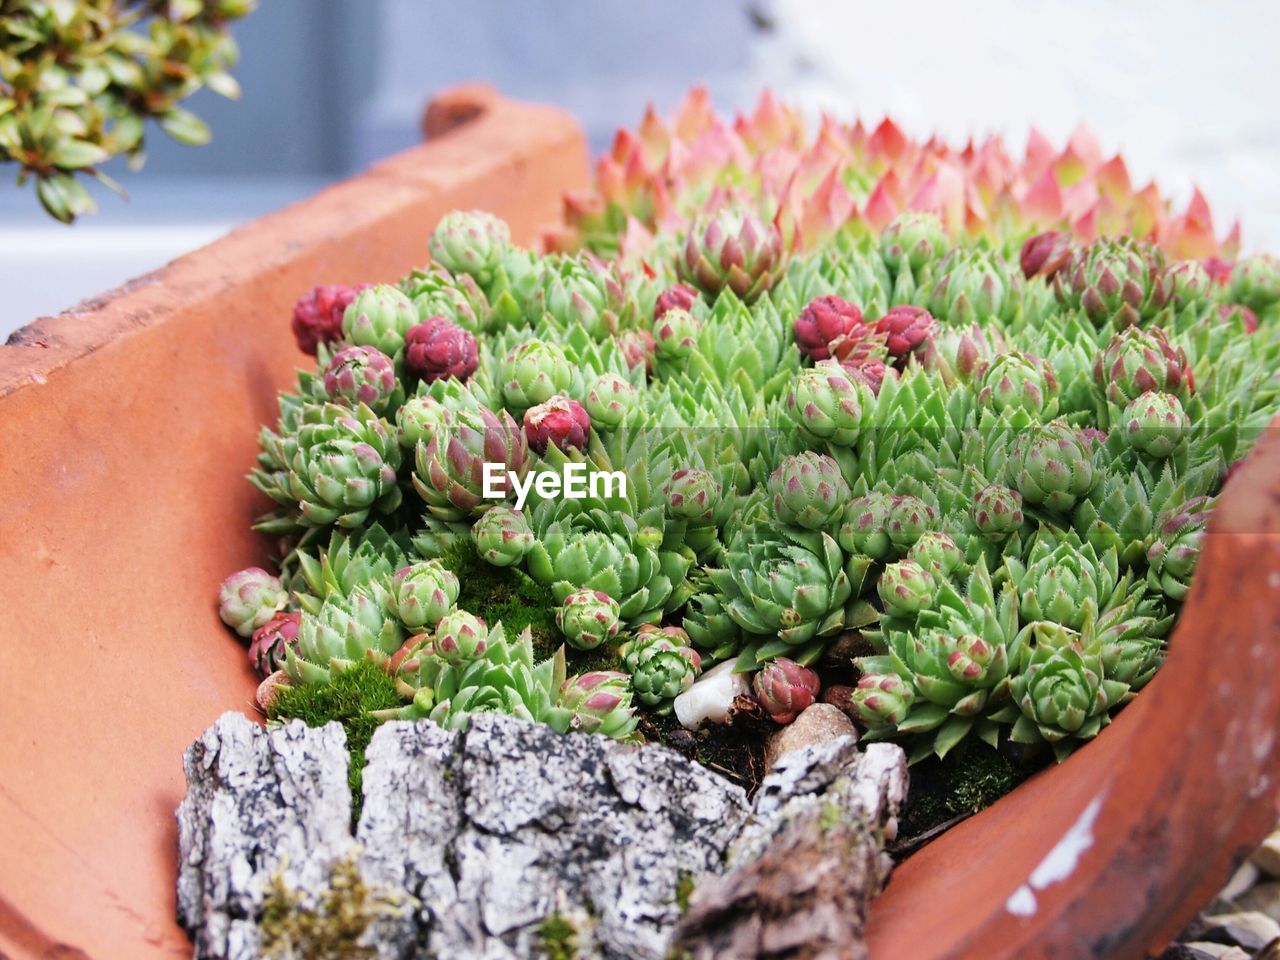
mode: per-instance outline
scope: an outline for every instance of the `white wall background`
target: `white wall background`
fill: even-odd
[[[1061,143],[1081,119],[1087,120],[1106,150],[1123,150],[1135,180],[1153,175],[1180,199],[1198,182],[1214,209],[1220,234],[1240,215],[1247,249],[1280,249],[1280,0],[912,0],[591,0],[263,0],[263,9],[238,29],[244,51],[245,102],[215,110],[215,144],[198,152],[164,151],[154,172],[126,182],[136,200],[126,207],[107,197],[100,216],[68,231],[39,217],[29,196],[0,187],[0,334],[158,265],[240,221],[416,140],[421,105],[433,89],[468,80],[486,79],[512,95],[560,103],[581,118],[596,150],[606,146],[615,125],[636,123],[648,99],[669,110],[689,84],[705,83],[722,109],[750,106],[762,86],[771,85],[788,100],[874,121],[889,113],[915,135],[937,129],[953,138],[998,131],[1020,146],[1031,123]]]

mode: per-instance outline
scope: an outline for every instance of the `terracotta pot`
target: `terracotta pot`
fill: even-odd
[[[0,955],[137,958],[190,955],[190,946],[173,922],[176,839],[173,812],[182,794],[181,750],[224,709],[250,709],[255,682],[241,644],[219,624],[211,597],[226,572],[266,559],[270,544],[247,531],[247,520],[264,506],[243,478],[256,453],[255,427],[275,415],[275,394],[299,363],[285,319],[294,299],[318,282],[392,279],[425,260],[425,237],[440,214],[455,207],[485,207],[506,216],[520,240],[559,216],[560,194],[586,182],[585,142],[572,120],[555,110],[505,101],[486,89],[468,88],[438,98],[423,122],[436,139],[69,313],[24,327],[0,352],[0,498],[9,518],[0,541],[4,637],[0,651]],[[873,911],[872,954],[878,960],[1139,957],[1186,921],[1276,820],[1280,765],[1271,743],[1280,718],[1280,674],[1267,659],[1280,627],[1280,437],[1272,430],[1223,499],[1192,595],[1162,673],[1101,738],[916,854],[900,869]]]

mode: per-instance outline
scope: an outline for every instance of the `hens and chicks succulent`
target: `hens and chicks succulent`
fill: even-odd
[[[641,710],[664,714],[710,665],[732,660],[768,717],[785,724],[822,694],[821,669],[839,640],[857,639],[849,707],[870,736],[901,739],[915,756],[944,755],[971,734],[993,745],[1050,746],[1060,757],[1096,733],[1154,675],[1195,568],[1214,498],[1280,398],[1280,268],[1267,256],[1227,264],[1174,259],[1146,239],[1079,237],[1079,223],[1036,234],[1010,218],[971,234],[926,211],[909,210],[876,227],[856,220],[805,246],[743,198],[712,190],[674,229],[621,245],[622,219],[592,221],[594,252],[535,254],[512,245],[505,223],[486,213],[450,213],[429,240],[432,264],[394,285],[319,289],[299,302],[293,323],[300,347],[318,360],[282,398],[279,424],[263,429],[254,484],[278,505],[257,527],[281,538],[281,578],[256,569],[234,575],[222,588],[222,617],[253,644],[249,655],[275,685],[325,684],[335,670],[370,660],[393,676],[404,706],[379,714],[458,724],[475,711],[500,710],[566,729],[632,736]],[[546,592],[561,646],[458,607],[459,581],[449,562],[461,551]],[[513,491],[533,474],[572,467],[627,480],[578,499],[546,495],[533,484],[520,511]],[[503,477],[494,497],[485,465]]]

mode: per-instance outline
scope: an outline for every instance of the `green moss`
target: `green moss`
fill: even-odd
[[[941,761],[931,757],[914,766],[911,771],[911,788],[901,833],[904,838],[918,836],[947,821],[981,811],[1012,790],[1037,768],[1022,765],[981,741],[968,741]]]
[[[496,567],[481,559],[469,540],[457,543],[441,557],[442,562],[457,576],[460,584],[458,606],[480,617],[491,625],[501,621],[509,637],[518,636],[527,626],[530,630],[536,659],[541,660],[551,657],[564,641],[555,621],[556,603],[550,588],[539,584],[519,569]],[[606,646],[593,651],[567,650],[571,673],[618,669],[618,659],[615,650]]]
[[[359,960],[377,956],[376,948],[361,943],[370,923],[377,919],[396,915],[411,901],[400,892],[371,887],[365,883],[353,860],[343,860],[334,865],[328,886],[318,903],[288,887],[279,872],[274,876],[264,899],[263,910],[259,923],[262,934],[263,957],[271,958],[304,958],[308,960]]]
[[[365,761],[365,751],[379,723],[368,712],[400,706],[403,702],[390,676],[373,663],[366,661],[333,675],[330,683],[322,685],[307,685],[282,689],[270,709],[269,717],[274,720],[302,719],[308,726],[321,726],[330,721],[339,721],[345,729],[350,758],[349,779],[352,795],[353,823],[358,821],[362,802],[362,774]]]
[[[577,930],[573,923],[557,912],[544,919],[538,928],[538,942],[548,960],[577,960],[579,955],[577,943]]]
[[[688,912],[691,897],[695,887],[695,880],[693,874],[683,871],[679,874],[675,894],[676,902],[682,916]]]

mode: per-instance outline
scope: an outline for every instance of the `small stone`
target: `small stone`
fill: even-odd
[[[746,674],[733,672],[737,660],[730,660],[709,670],[687,690],[675,698],[673,706],[676,717],[686,729],[695,730],[705,722],[722,723],[726,722],[735,698],[749,693],[749,680]]]
[[[792,751],[845,736],[852,736],[856,742],[857,732],[851,720],[838,707],[825,703],[817,703],[808,707],[791,723],[778,730],[767,742],[765,752],[765,772],[771,772],[781,757]]]
[[[1258,912],[1239,912],[1205,917],[1210,930],[1209,936],[1214,939],[1225,939],[1251,951],[1259,950],[1280,936],[1280,923],[1265,914]]]
[[[1280,881],[1269,881],[1258,884],[1240,896],[1234,901],[1238,909],[1245,911],[1254,911],[1263,913],[1275,920],[1280,921]]]
[[[1218,894],[1218,899],[1226,901],[1235,901],[1258,883],[1261,873],[1257,866],[1250,861],[1245,861],[1235,872],[1226,885]]]
[[[1252,862],[1263,872],[1273,878],[1280,878],[1280,831],[1277,831],[1267,838],[1251,857]]]
[[[1182,945],[1189,953],[1190,960],[1250,960],[1250,954],[1238,947],[1229,945],[1205,941],[1198,941]]]

